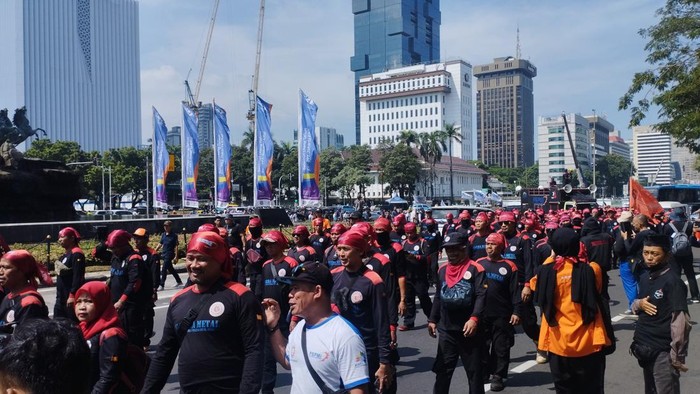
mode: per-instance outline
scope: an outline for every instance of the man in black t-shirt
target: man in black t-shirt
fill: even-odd
[[[182,281],[175,269],[174,270],[173,261],[177,261],[177,252],[179,243],[178,234],[172,230],[173,222],[169,220],[164,222],[164,233],[162,234],[160,242],[155,251],[161,253],[162,263],[162,267],[160,285],[160,290],[163,290],[168,273],[172,274],[176,281],[175,287],[182,287],[183,285]]]
[[[680,373],[688,370],[684,364],[688,348],[690,321],[686,299],[687,289],[684,283],[669,266],[671,245],[670,238],[664,235],[651,235],[646,238],[642,253],[647,270],[641,275],[639,281],[639,298],[632,303],[632,310],[639,315],[631,349],[643,369],[646,392],[669,393],[680,393],[679,381]]]

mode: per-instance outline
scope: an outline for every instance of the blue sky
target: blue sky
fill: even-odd
[[[592,109],[604,116],[628,137],[629,112],[617,112],[617,100],[626,91],[634,72],[645,69],[644,39],[637,34],[638,30],[656,23],[655,10],[663,4],[659,0],[531,1],[486,1],[442,0],[441,57],[447,59],[461,58],[475,65],[490,62],[493,58],[516,54],[516,26],[519,26],[522,57],[530,60],[538,69],[538,76],[534,79],[535,117],[555,115],[563,111],[590,114]],[[279,141],[290,140],[297,123],[298,88],[303,89],[319,106],[317,125],[334,127],[346,135],[346,143],[354,141],[353,75],[349,68],[349,59],[353,52],[353,20],[350,0],[267,0],[259,89],[260,96],[273,104],[272,119],[273,137]],[[199,68],[213,0],[140,0],[142,120],[144,139],[152,133],[151,106],[156,106],[169,127],[182,123],[179,102],[185,98],[184,81],[190,69],[189,81],[194,89]],[[223,0],[219,10],[200,94],[200,101],[210,101],[212,97],[227,110],[233,143],[240,141],[242,132],[247,128],[248,92],[254,67],[259,0]],[[656,121],[656,114],[651,114],[647,123]]]

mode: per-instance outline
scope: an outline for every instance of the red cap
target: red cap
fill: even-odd
[[[206,231],[217,232],[219,231],[215,225],[211,223],[206,223],[198,227],[197,233],[198,232],[202,232]]]
[[[488,217],[486,213],[485,212],[482,212],[478,213],[475,219],[475,221],[482,221],[486,222],[488,221]]]
[[[322,226],[323,224],[323,219],[321,218],[314,218],[312,222],[312,226],[316,227],[317,226]]]
[[[397,226],[402,224],[406,223],[406,218],[404,214],[400,214],[393,218],[393,224]]]
[[[198,232],[193,234],[191,239],[188,244],[187,248],[187,252],[197,252],[209,256],[215,261],[221,264],[224,275],[230,278],[233,272],[233,268],[225,240],[217,233],[210,231],[206,231],[202,232]]]
[[[262,222],[260,218],[256,217],[249,219],[248,227],[258,227],[262,226]]]
[[[391,223],[387,218],[381,217],[374,221],[374,229],[377,230],[387,231],[391,231]]]
[[[2,255],[1,259],[9,262],[13,265],[29,279],[32,286],[36,288],[36,283],[35,279],[37,279],[43,283],[51,285],[53,281],[48,271],[44,265],[38,263],[31,253],[26,250],[13,250]]]
[[[309,231],[307,227],[302,225],[299,225],[295,227],[293,231],[293,235],[306,235],[307,237],[310,235]]]
[[[485,242],[490,243],[497,244],[501,249],[505,248],[506,242],[505,236],[504,235],[500,233],[495,232],[488,235]]]
[[[105,243],[108,248],[122,247],[127,246],[132,238],[131,234],[126,231],[121,229],[116,229],[118,230],[114,230],[109,234]]]
[[[364,234],[356,230],[352,229],[344,233],[338,240],[338,245],[346,245],[356,249],[360,250],[364,253],[370,249],[370,245],[365,238]]]
[[[463,210],[459,215],[459,217],[461,220],[464,219],[471,219],[471,215],[468,210]]]
[[[271,230],[262,236],[262,242],[276,243],[287,246],[288,242],[287,238],[285,237],[283,233],[277,230]]]
[[[404,231],[407,233],[415,233],[416,231],[416,227],[415,223],[411,222],[404,224]]]
[[[505,221],[511,222],[516,222],[515,215],[513,212],[505,211],[499,215],[498,220],[500,222],[507,222]]]
[[[449,221],[454,219],[454,215],[451,213],[447,213],[446,215],[446,219]]]
[[[59,237],[72,237],[78,240],[82,237],[80,235],[77,231],[77,230],[71,227],[66,227],[62,229],[61,229],[58,234]]]
[[[362,234],[366,238],[368,242],[372,242],[375,240],[376,236],[374,229],[370,223],[366,222],[359,222],[354,224],[353,224],[350,230],[358,232]]]
[[[547,221],[545,224],[545,229],[557,229],[559,226],[557,222],[555,221]]]
[[[341,234],[347,231],[347,228],[341,223],[337,223],[333,225],[330,230],[331,234],[335,233],[336,234]]]

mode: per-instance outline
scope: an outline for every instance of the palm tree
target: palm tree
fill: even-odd
[[[243,138],[241,142],[241,148],[252,149],[253,147],[255,135],[254,131],[250,128],[248,128],[243,134]]]
[[[435,198],[434,189],[435,166],[438,161],[441,161],[443,151],[447,149],[444,139],[440,133],[432,132],[434,133],[422,133],[419,135],[420,139],[419,152],[422,158],[430,165],[431,173],[431,198]]]
[[[415,131],[411,130],[402,130],[397,138],[397,143],[405,143],[408,147],[409,145],[410,148],[411,144],[416,145],[418,144],[420,139],[418,134]]]
[[[450,182],[450,197],[451,201],[454,197],[453,178],[452,143],[454,139],[457,142],[461,142],[461,135],[459,132],[460,126],[455,126],[454,122],[449,124],[446,124],[444,130],[440,131],[444,139],[447,139],[449,147],[449,158],[450,160],[449,164]]]

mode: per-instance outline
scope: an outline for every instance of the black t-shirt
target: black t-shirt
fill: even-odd
[[[153,294],[153,280],[151,271],[142,258],[137,252],[132,250],[126,257],[122,258],[113,255],[112,259],[110,273],[110,287],[113,304],[122,299],[125,303],[142,305],[150,300]]]
[[[463,276],[453,287],[448,287],[445,277],[448,263],[441,266],[438,272],[439,280],[437,284],[429,321],[435,322],[440,330],[453,331],[462,331],[466,321],[472,317],[480,318],[484,310],[486,293],[487,289],[485,279],[484,269],[479,263],[471,262]]]
[[[487,287],[484,315],[490,317],[504,317],[509,318],[512,314],[523,315],[519,309],[521,302],[521,296],[519,290],[517,275],[517,268],[513,262],[503,259],[495,261],[485,257],[477,261],[484,269]]]
[[[309,239],[310,242],[315,251],[317,256],[323,256],[326,249],[330,246],[332,242],[328,234],[312,234]]]
[[[69,294],[74,295],[84,282],[85,272],[85,256],[83,252],[80,248],[76,247],[68,251],[58,260],[69,269],[62,270],[57,276],[56,287],[61,287],[68,291]]]
[[[634,335],[634,340],[651,348],[666,351],[670,351],[671,337],[671,323],[672,313],[680,311],[688,312],[686,297],[688,292],[685,284],[669,267],[655,272],[647,271],[639,277],[639,299],[649,297],[648,301],[657,307],[657,313],[653,316],[649,315],[640,310],[639,316]]]
[[[162,244],[162,250],[161,254],[164,259],[174,259],[176,256],[176,250],[178,243],[178,235],[173,232],[169,233],[163,233],[161,239],[160,244]]]
[[[482,236],[478,232],[474,232],[469,238],[468,247],[467,245],[468,250],[469,258],[475,261],[479,259],[487,256],[485,249],[486,243],[486,239],[490,233]]]
[[[297,261],[287,255],[280,261],[275,263],[273,260],[269,260],[263,264],[263,298],[271,298],[279,302],[281,315],[280,322],[286,328],[286,321],[289,310],[289,287],[288,285],[277,282],[277,277],[291,275],[292,270],[298,265]]]
[[[230,247],[235,247],[241,249],[243,247],[241,239],[241,235],[244,230],[240,224],[236,223],[231,226],[226,226],[227,236],[227,241]]]
[[[190,393],[258,393],[261,387],[261,379],[263,359],[264,328],[261,305],[252,292],[243,285],[233,282],[220,283],[204,293],[196,293],[196,286],[191,286],[180,291],[172,299],[168,309],[162,339],[152,360],[142,393],[160,393],[170,374],[174,362],[178,357],[179,382],[182,391]],[[190,310],[198,306],[203,296],[208,293],[212,294],[200,309],[196,319],[182,340],[178,338],[177,329]]]
[[[0,303],[0,326],[11,324],[21,325],[25,321],[29,319],[39,318],[48,319],[48,309],[41,295],[30,288],[26,288],[16,294],[9,293],[4,297]]]

